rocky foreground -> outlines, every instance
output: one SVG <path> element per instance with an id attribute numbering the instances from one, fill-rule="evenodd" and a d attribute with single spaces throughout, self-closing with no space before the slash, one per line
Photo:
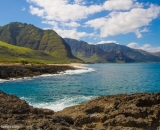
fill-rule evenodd
<path id="1" fill-rule="evenodd" d="M 106 96 L 100 97 L 87 102 L 81 105 L 73 106 L 74 107 L 69 107 L 59 112 L 55 112 L 51 110 L 34 108 L 25 102 L 27 101 L 21 100 L 17 97 L 13 95 L 8 95 L 0 91 L 0 129 L 15 128 L 21 130 L 160 130 L 160 93 L 154 94 L 136 94 L 130 95 L 122 94 L 124 95 Z"/>
<path id="2" fill-rule="evenodd" d="M 60 65 L 62 66 L 56 65 L 0 65 L 0 79 L 7 79 L 14 78 L 31 77 L 36 76 L 44 74 L 56 74 L 63 71 L 68 70 L 74 70 L 75 68 L 70 66 Z"/>

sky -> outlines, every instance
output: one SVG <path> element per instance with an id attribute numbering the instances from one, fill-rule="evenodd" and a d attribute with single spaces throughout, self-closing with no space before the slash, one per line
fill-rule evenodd
<path id="1" fill-rule="evenodd" d="M 42 29 L 52 29 L 58 33 L 61 37 L 65 38 L 69 38 L 86 41 L 90 44 L 100 44 L 113 42 L 117 44 L 124 45 L 132 48 L 141 49 L 151 52 L 160 52 L 160 0 L 0 0 L 0 26 L 3 26 L 12 22 L 20 22 L 25 23 L 32 24 Z"/>

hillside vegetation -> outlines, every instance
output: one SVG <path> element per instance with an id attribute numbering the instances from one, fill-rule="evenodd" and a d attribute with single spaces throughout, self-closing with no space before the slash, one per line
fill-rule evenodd
<path id="1" fill-rule="evenodd" d="M 37 64 L 41 63 L 45 64 L 50 63 L 68 63 L 69 61 L 64 59 L 64 60 L 54 57 L 53 56 L 42 51 L 32 50 L 33 49 L 17 46 L 13 46 L 15 45 L 8 44 L 4 42 L 0 41 L 0 63 L 24 63 L 22 64 L 31 63 L 39 63 Z M 73 62 L 74 62 L 74 60 L 72 60 Z M 75 59 L 75 63 L 76 61 Z"/>
<path id="2" fill-rule="evenodd" d="M 51 30 L 43 30 L 38 28 L 33 25 L 29 24 L 24 24 L 16 22 L 15 22 L 8 24 L 0 28 L 0 41 L 2 41 L 13 45 L 25 47 L 29 48 L 43 52 L 41 51 L 45 52 L 45 55 L 55 58 L 52 60 L 56 61 L 56 59 L 58 59 L 57 61 L 63 62 L 81 62 L 81 61 L 72 55 L 70 47 L 68 45 L 55 31 Z M 51 61 L 50 58 L 47 58 L 47 60 Z M 44 53 L 41 55 L 43 56 Z M 39 56 L 41 56 L 40 53 Z M 27 59 L 27 54 L 26 57 Z M 21 50 L 20 52 L 22 52 Z"/>

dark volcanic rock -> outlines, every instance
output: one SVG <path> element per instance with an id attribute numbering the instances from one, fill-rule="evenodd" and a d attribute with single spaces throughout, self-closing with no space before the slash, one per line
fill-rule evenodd
<path id="1" fill-rule="evenodd" d="M 67 70 L 73 70 L 76 68 L 69 66 L 47 65 L 33 65 L 35 66 L 31 65 L 0 65 L 0 79 L 18 78 L 25 77 L 31 77 L 44 74 L 54 74 Z"/>
<path id="2" fill-rule="evenodd" d="M 71 107 L 67 108 L 60 112 L 54 114 L 56 115 L 71 116 L 74 121 L 74 125 L 78 127 L 78 128 L 82 128 L 88 130 L 101 130 L 99 129 L 106 130 L 155 130 L 160 129 L 160 93 L 156 94 L 144 94 L 122 95 L 108 96 L 100 97 L 96 99 L 94 99 L 81 105 Z"/>
<path id="3" fill-rule="evenodd" d="M 26 103 L 24 100 L 21 100 L 17 97 L 13 95 L 8 95 L 0 91 L 0 129 L 6 126 L 16 126 L 20 127 L 19 130 L 36 130 L 38 129 L 43 130 L 47 130 L 51 129 L 56 130 L 69 130 L 70 126 L 69 124 L 62 119 L 60 118 L 56 123 L 55 121 L 57 117 L 54 117 L 54 111 L 46 109 L 42 109 L 34 108 Z"/>
<path id="4" fill-rule="evenodd" d="M 73 106 L 74 107 L 69 107 L 59 112 L 55 112 L 51 110 L 34 108 L 26 103 L 24 100 L 21 100 L 17 97 L 12 95 L 8 95 L 0 91 L 0 126 L 2 127 L 6 125 L 11 126 L 11 125 L 16 126 L 14 125 L 20 126 L 19 130 L 31 129 L 32 130 L 37 129 L 44 130 L 50 130 L 48 129 L 55 130 L 160 130 L 160 93 L 154 94 L 134 94 L 130 95 L 122 94 L 124 95 L 106 96 L 100 97 L 87 102 L 81 105 Z"/>

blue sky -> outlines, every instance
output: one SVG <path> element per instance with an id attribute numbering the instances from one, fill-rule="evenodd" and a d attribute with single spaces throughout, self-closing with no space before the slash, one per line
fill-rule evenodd
<path id="1" fill-rule="evenodd" d="M 113 42 L 118 43 L 116 44 L 126 45 L 133 48 L 141 49 L 152 52 L 160 51 L 160 0 L 89 0 L 28 0 L 1 0 L 0 3 L 0 27 L 11 22 L 15 22 L 15 21 L 24 23 L 33 24 L 38 27 L 44 29 L 52 29 L 56 31 L 60 36 L 65 37 L 71 38 L 79 40 L 83 40 L 91 44 L 97 44 Z"/>

